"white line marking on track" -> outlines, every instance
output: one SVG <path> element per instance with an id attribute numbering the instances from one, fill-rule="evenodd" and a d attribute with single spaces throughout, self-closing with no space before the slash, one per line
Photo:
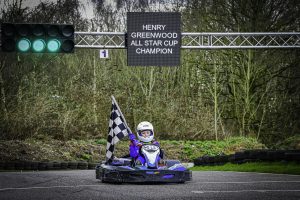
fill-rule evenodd
<path id="1" fill-rule="evenodd" d="M 300 190 L 237 190 L 235 191 L 192 191 L 190 192 L 200 194 L 209 193 L 232 193 L 247 192 L 300 192 Z"/>
<path id="2" fill-rule="evenodd" d="M 195 183 L 212 184 L 246 184 L 261 183 L 300 183 L 300 179 L 299 181 L 255 181 L 239 182 L 240 181 L 233 182 L 235 181 L 227 182 L 202 182 L 200 181 L 196 182 L 192 182 Z"/>
<path id="3" fill-rule="evenodd" d="M 53 186 L 37 187 L 32 187 L 16 188 L 0 188 L 0 191 L 15 190 L 24 190 L 39 189 L 47 189 L 62 188 L 71 188 L 86 187 L 93 187 L 104 186 L 102 185 L 74 185 L 72 186 Z"/>
<path id="4" fill-rule="evenodd" d="M 285 174 L 275 173 L 271 173 L 255 172 L 245 172 L 229 171 L 222 171 L 214 170 L 212 171 L 194 171 L 197 172 L 219 172 L 224 173 L 228 172 L 233 173 L 248 174 L 261 174 L 281 176 L 283 175 L 286 176 L 294 176 L 299 177 L 300 175 L 290 174 Z"/>

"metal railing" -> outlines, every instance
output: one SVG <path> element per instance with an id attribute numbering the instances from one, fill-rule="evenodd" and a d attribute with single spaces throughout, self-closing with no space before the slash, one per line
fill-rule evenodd
<path id="1" fill-rule="evenodd" d="M 121 32 L 75 32 L 75 47 L 78 48 L 99 48 L 99 49 L 103 48 L 112 49 L 121 48 L 125 48 L 125 33 Z"/>
<path id="2" fill-rule="evenodd" d="M 248 33 L 182 33 L 181 44 L 181 49 L 251 49 L 274 48 L 300 48 L 300 32 L 268 32 L 252 33 Z M 99 49 L 104 48 L 111 49 L 126 48 L 125 39 L 126 33 L 122 32 L 75 32 L 75 48 L 97 48 Z"/>

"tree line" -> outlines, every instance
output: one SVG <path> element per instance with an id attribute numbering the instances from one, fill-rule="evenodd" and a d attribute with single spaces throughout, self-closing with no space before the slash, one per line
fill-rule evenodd
<path id="1" fill-rule="evenodd" d="M 99 59 L 98 50 L 84 49 L 77 49 L 73 55 L 43 54 L 0 54 L 0 138 L 5 139 L 15 139 L 51 137 L 57 139 L 84 138 L 106 138 L 111 104 L 110 96 L 114 94 L 132 130 L 142 120 L 148 120 L 154 124 L 157 137 L 161 139 L 213 139 L 217 140 L 236 135 L 255 137 L 269 144 L 300 133 L 300 69 L 299 50 L 295 49 L 275 50 L 271 49 L 259 50 L 181 50 L 181 65 L 177 67 L 127 67 L 126 50 L 110 50 L 110 59 Z M 41 2 L 35 7 L 25 7 L 26 1 L 18 0 L 10 1 L 6 0 L 1 11 L 0 22 L 63 23 L 74 23 L 76 31 L 126 31 L 126 12 L 170 12 L 174 11 L 182 13 L 182 32 L 300 32 L 300 2 L 295 0 L 187 0 L 164 1 L 153 0 L 125 1 L 120 0 L 108 1 L 92 0 L 88 2 L 93 7 L 94 17 L 90 19 L 83 18 L 82 11 L 86 7 L 78 0 L 59 0 L 55 2 Z"/>

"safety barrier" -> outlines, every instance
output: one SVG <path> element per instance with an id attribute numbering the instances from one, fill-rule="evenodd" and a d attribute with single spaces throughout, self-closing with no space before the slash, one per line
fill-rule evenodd
<path id="1" fill-rule="evenodd" d="M 64 161 L 54 161 L 48 162 L 40 161 L 42 162 L 34 161 L 0 161 L 0 170 L 17 170 L 15 171 L 24 170 L 73 170 L 78 169 L 82 170 L 91 169 L 95 169 L 95 168 L 98 163 L 89 162 L 83 161 L 68 161 L 70 162 Z"/>
<path id="2" fill-rule="evenodd" d="M 246 151 L 237 152 L 234 154 L 228 155 L 220 154 L 222 155 L 212 156 L 207 156 L 205 155 L 201 157 L 195 159 L 194 162 L 195 166 L 206 165 L 220 165 L 224 164 L 228 162 L 239 164 L 249 162 L 257 162 L 264 161 L 268 162 L 285 161 L 290 161 L 299 162 L 300 164 L 300 150 L 244 150 Z"/>

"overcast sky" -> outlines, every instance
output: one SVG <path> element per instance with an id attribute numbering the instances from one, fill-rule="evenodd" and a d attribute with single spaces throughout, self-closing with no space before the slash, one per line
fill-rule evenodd
<path id="1" fill-rule="evenodd" d="M 82 11 L 82 16 L 86 18 L 92 18 L 93 16 L 93 12 L 92 3 L 87 3 L 91 1 L 87 0 L 78 0 L 84 5 L 85 9 L 84 11 L 82 8 L 81 13 Z M 57 0 L 23 0 L 23 7 L 28 7 L 32 8 L 36 6 L 41 2 L 57 2 Z M 3 7 L 3 0 L 0 0 L 0 6 Z"/>

